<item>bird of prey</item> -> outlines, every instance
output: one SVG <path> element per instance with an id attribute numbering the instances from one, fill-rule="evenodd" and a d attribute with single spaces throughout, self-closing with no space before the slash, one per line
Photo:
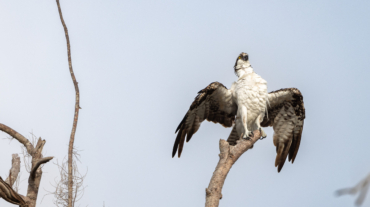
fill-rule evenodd
<path id="1" fill-rule="evenodd" d="M 277 154 L 274 166 L 278 167 L 278 172 L 280 172 L 289 153 L 289 160 L 293 163 L 296 157 L 300 144 L 305 116 L 305 111 L 302 94 L 297 88 L 290 88 L 282 89 L 268 93 L 267 90 L 267 82 L 255 73 L 249 61 L 249 56 L 245 53 L 241 53 L 236 60 L 234 67 L 234 71 L 238 78 L 228 90 L 222 83 L 214 82 L 199 92 L 192 104 L 177 128 L 175 133 L 178 133 L 173 147 L 172 158 L 177 153 L 180 158 L 185 140 L 188 142 L 197 131 L 204 120 L 220 123 L 223 127 L 233 127 L 227 141 L 232 145 L 236 145 L 236 141 L 240 139 L 250 139 L 254 130 L 260 130 L 262 138 L 266 137 L 266 134 L 261 127 L 265 127 L 272 126 L 274 130 L 273 142 L 276 147 Z"/>

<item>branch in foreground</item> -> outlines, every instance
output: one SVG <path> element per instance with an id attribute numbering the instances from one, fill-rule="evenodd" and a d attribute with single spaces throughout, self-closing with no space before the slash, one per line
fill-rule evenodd
<path id="1" fill-rule="evenodd" d="M 26 203 L 18 193 L 13 190 L 11 186 L 7 183 L 0 177 L 0 198 L 2 198 L 6 201 L 10 203 L 15 204 L 22 206 L 25 206 L 26 204 Z"/>
<path id="2" fill-rule="evenodd" d="M 240 156 L 249 149 L 253 147 L 253 145 L 261 136 L 261 135 L 258 129 L 252 133 L 254 133 L 254 137 L 247 141 L 242 139 L 237 141 L 237 145 L 231 147 L 227 141 L 221 139 L 219 145 L 220 149 L 220 153 L 219 155 L 220 159 L 214 172 L 210 182 L 208 188 L 206 188 L 206 202 L 205 207 L 219 207 L 219 201 L 222 197 L 221 191 L 228 173 L 230 169 Z"/>
<path id="3" fill-rule="evenodd" d="M 9 176 L 6 180 L 5 183 L 1 177 L 0 178 L 0 198 L 2 198 L 8 202 L 12 203 L 13 204 L 23 205 L 27 204 L 25 202 L 22 198 L 12 187 L 18 177 L 19 171 L 20 173 L 20 159 L 18 155 L 19 154 L 13 154 L 12 157 L 12 166 L 10 170 Z"/>

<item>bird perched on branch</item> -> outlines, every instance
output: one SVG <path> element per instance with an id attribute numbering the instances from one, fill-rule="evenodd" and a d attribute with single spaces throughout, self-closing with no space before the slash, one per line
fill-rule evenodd
<path id="1" fill-rule="evenodd" d="M 262 138 L 266 138 L 266 134 L 261 127 L 272 126 L 274 130 L 273 141 L 276 147 L 277 153 L 275 164 L 280 172 L 289 153 L 289 161 L 294 161 L 298 151 L 302 134 L 305 111 L 302 94 L 297 88 L 287 88 L 267 93 L 267 82 L 261 77 L 255 73 L 249 61 L 249 56 L 245 53 L 241 53 L 238 57 L 234 66 L 234 71 L 238 78 L 228 90 L 222 83 L 214 82 L 199 92 L 186 114 L 176 130 L 177 136 L 173 147 L 172 158 L 177 153 L 180 158 L 185 140 L 188 142 L 197 131 L 204 120 L 220 123 L 223 127 L 233 127 L 227 141 L 232 145 L 236 145 L 236 141 L 242 138 L 248 140 L 252 136 L 254 130 L 260 130 Z"/>

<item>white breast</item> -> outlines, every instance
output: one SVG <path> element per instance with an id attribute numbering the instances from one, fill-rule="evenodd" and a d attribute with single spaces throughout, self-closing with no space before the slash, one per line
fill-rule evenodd
<path id="1" fill-rule="evenodd" d="M 267 82 L 258 75 L 253 72 L 248 74 L 244 74 L 238 81 L 234 83 L 234 97 L 237 99 L 235 100 L 238 104 L 242 104 L 246 106 L 248 111 L 247 120 L 248 124 L 254 122 L 255 120 L 261 113 L 264 114 L 266 109 L 267 99 Z"/>

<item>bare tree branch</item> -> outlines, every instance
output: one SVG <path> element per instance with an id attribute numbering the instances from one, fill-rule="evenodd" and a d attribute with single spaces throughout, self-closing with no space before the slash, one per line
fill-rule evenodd
<path id="1" fill-rule="evenodd" d="M 54 158 L 52 157 L 46 157 L 44 158 L 43 158 L 37 161 L 35 165 L 32 169 L 30 173 L 30 177 L 34 178 L 36 174 L 37 169 L 39 168 L 41 164 L 44 164 L 48 162 L 52 159 Z"/>
<path id="2" fill-rule="evenodd" d="M 17 140 L 22 144 L 23 144 L 25 148 L 26 148 L 28 153 L 32 155 L 34 148 L 32 144 L 31 144 L 29 140 L 22 135 L 17 132 L 9 127 L 5 125 L 0 123 L 0 130 L 6 133 L 11 136 Z"/>
<path id="3" fill-rule="evenodd" d="M 32 164 L 32 155 L 28 153 L 27 149 L 22 145 L 21 147 L 23 160 L 24 161 L 23 163 L 27 172 L 29 173 L 31 172 Z M 36 137 L 33 133 L 29 133 L 31 134 L 31 136 L 29 140 L 33 147 L 37 146 L 36 145 L 37 139 L 38 141 L 37 136 Z"/>
<path id="4" fill-rule="evenodd" d="M 252 139 L 247 141 L 242 139 L 237 141 L 237 145 L 231 147 L 227 141 L 221 139 L 219 145 L 220 149 L 220 153 L 219 155 L 220 159 L 214 172 L 210 182 L 208 188 L 206 188 L 206 202 L 205 207 L 219 207 L 219 201 L 222 197 L 221 192 L 226 178 L 229 171 L 233 165 L 244 152 L 253 147 L 253 145 L 261 136 L 259 130 L 253 131 L 254 135 Z"/>
<path id="5" fill-rule="evenodd" d="M 9 177 L 4 181 L 7 183 L 12 187 L 13 187 L 13 185 L 16 181 L 18 177 L 18 175 L 20 171 L 20 162 L 21 164 L 20 157 L 17 155 L 19 154 L 13 154 L 12 157 L 12 166 L 9 173 Z"/>
<path id="6" fill-rule="evenodd" d="M 0 177 L 0 198 L 2 198 L 6 201 L 10 203 L 15 204 L 22 206 L 26 206 L 26 203 L 20 195 L 12 189 L 13 188 Z"/>
<path id="7" fill-rule="evenodd" d="M 40 165 L 49 161 L 53 157 L 43 158 L 42 151 L 46 141 L 39 138 L 35 146 L 27 139 L 23 136 L 14 130 L 4 124 L 0 124 L 0 130 L 4 132 L 18 140 L 26 149 L 28 154 L 32 157 L 31 162 L 31 174 L 28 180 L 27 196 L 23 196 L 14 191 L 12 184 L 17 180 L 12 176 L 16 177 L 16 171 L 20 172 L 15 169 L 13 173 L 11 169 L 9 180 L 9 184 L 1 179 L 0 180 L 0 197 L 4 198 L 8 202 L 20 205 L 22 207 L 35 207 L 38 195 L 38 192 L 41 180 L 42 174 L 42 170 Z M 18 161 L 20 165 L 19 157 L 15 161 L 14 166 Z"/>
<path id="8" fill-rule="evenodd" d="M 58 6 L 58 10 L 63 28 L 64 28 L 67 45 L 67 49 L 69 68 L 71 75 L 72 80 L 75 88 L 76 97 L 75 106 L 75 110 L 73 122 L 73 125 L 70 138 L 68 154 L 68 207 L 72 207 L 73 197 L 73 161 L 72 162 L 73 156 L 73 149 L 74 139 L 76 131 L 77 125 L 80 106 L 79 105 L 79 90 L 78 83 L 75 77 L 72 66 L 71 53 L 69 36 L 67 27 L 64 21 L 60 5 L 59 0 L 56 0 L 57 6 Z"/>

